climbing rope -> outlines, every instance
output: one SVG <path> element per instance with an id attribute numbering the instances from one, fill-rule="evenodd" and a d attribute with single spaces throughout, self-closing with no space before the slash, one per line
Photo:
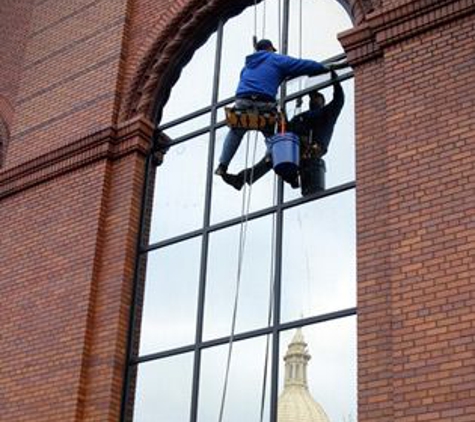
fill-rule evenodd
<path id="1" fill-rule="evenodd" d="M 298 56 L 301 60 L 303 52 L 303 5 L 302 0 L 299 0 L 299 22 L 298 29 L 299 27 L 298 46 Z M 302 97 L 298 97 L 295 104 L 294 115 L 299 114 L 301 110 L 303 102 Z M 299 91 L 302 91 L 303 87 L 303 80 L 301 76 L 299 79 Z"/>
<path id="2" fill-rule="evenodd" d="M 260 38 L 266 38 L 266 24 L 267 6 L 267 0 L 264 0 L 263 2 L 263 6 L 262 23 L 262 37 Z"/>
<path id="3" fill-rule="evenodd" d="M 276 236 L 276 214 L 273 212 L 272 218 L 271 253 L 270 273 L 269 290 L 269 300 L 267 322 L 267 327 L 270 327 L 273 313 L 274 294 L 275 284 L 275 258 Z M 266 342 L 264 362 L 263 379 L 261 395 L 260 414 L 260 422 L 263 422 L 266 392 L 270 351 L 270 335 L 266 335 Z M 276 203 L 278 183 L 276 175 L 274 175 L 273 188 L 273 204 Z"/>
<path id="4" fill-rule="evenodd" d="M 256 130 L 255 134 L 252 163 L 252 167 L 248 189 L 245 182 L 242 198 L 241 209 L 241 218 L 239 238 L 238 260 L 233 311 L 231 323 L 231 331 L 228 346 L 228 350 L 224 382 L 219 415 L 219 422 L 223 420 L 225 404 L 227 392 L 234 340 L 237 317 L 237 311 L 239 300 L 240 288 L 242 275 L 242 271 L 247 233 L 249 211 L 251 202 L 252 185 L 254 174 L 254 168 L 257 146 L 258 133 Z M 249 163 L 250 132 L 247 133 L 246 149 L 245 168 L 247 168 Z"/>
<path id="5" fill-rule="evenodd" d="M 257 23 L 258 19 L 257 6 L 257 0 L 254 0 L 254 27 L 253 38 L 256 39 L 257 37 Z"/>

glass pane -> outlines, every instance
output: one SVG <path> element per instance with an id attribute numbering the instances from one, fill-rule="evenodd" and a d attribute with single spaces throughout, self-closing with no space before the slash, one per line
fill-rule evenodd
<path id="1" fill-rule="evenodd" d="M 326 184 L 327 188 L 351 181 L 355 180 L 355 133 L 354 110 L 354 80 L 350 79 L 342 83 L 345 96 L 345 103 L 340 115 L 335 126 L 333 135 L 327 153 L 324 158 L 326 165 Z M 328 102 L 333 98 L 333 88 L 329 88 L 323 92 Z"/>
<path id="2" fill-rule="evenodd" d="M 186 354 L 169 358 L 140 364 L 138 367 L 138 376 L 135 399 L 134 416 L 134 422 L 166 422 L 189 421 L 190 410 L 192 378 L 193 354 Z"/>
<path id="3" fill-rule="evenodd" d="M 192 119 L 178 125 L 169 128 L 164 130 L 164 133 L 173 140 L 190 133 L 203 128 L 209 127 L 211 121 L 210 112 L 203 115 Z"/>
<path id="4" fill-rule="evenodd" d="M 289 55 L 296 57 L 300 57 L 319 61 L 343 53 L 342 47 L 337 38 L 337 34 L 353 26 L 347 13 L 337 1 L 333 0 L 301 0 L 302 6 L 302 11 L 299 6 L 300 2 L 292 2 L 292 6 L 290 10 L 289 33 Z"/>
<path id="5" fill-rule="evenodd" d="M 213 188 L 211 215 L 212 224 L 213 223 L 241 216 L 243 207 L 243 198 L 248 198 L 249 192 L 248 185 L 239 191 L 227 184 L 218 176 L 213 176 Z M 264 138 L 259 132 L 253 131 L 249 131 L 244 136 L 240 146 L 229 167 L 229 173 L 236 174 L 246 168 L 251 168 L 253 163 L 257 163 L 265 156 L 266 150 Z M 274 202 L 273 197 L 274 182 L 273 171 L 270 171 L 253 184 L 250 197 L 250 205 L 244 208 L 251 212 L 271 206 Z M 218 167 L 219 159 L 223 145 L 224 139 L 228 131 L 227 127 L 220 129 L 217 133 L 217 139 L 215 151 L 215 161 L 214 168 Z"/>
<path id="6" fill-rule="evenodd" d="M 264 389 L 263 385 L 266 348 L 266 337 L 260 337 L 256 339 L 236 342 L 233 344 L 232 355 L 223 415 L 223 421 L 230 422 L 258 421 L 261 410 L 261 399 Z M 200 396 L 197 421 L 201 422 L 218 421 L 222 399 L 228 350 L 228 345 L 204 350 L 202 357 Z M 270 381 L 268 376 L 265 391 L 264 414 L 264 421 L 269 421 L 269 403 Z M 268 375 L 270 371 L 270 357 L 268 363 Z"/>
<path id="7" fill-rule="evenodd" d="M 357 422 L 357 397 L 356 380 L 357 370 L 356 335 L 356 317 L 348 317 L 341 319 L 306 327 L 299 330 L 291 330 L 282 333 L 280 340 L 279 395 L 278 408 L 278 420 Z M 290 348 L 291 353 L 286 356 Z M 326 420 L 321 413 L 327 416 Z"/>
<path id="8" fill-rule="evenodd" d="M 282 274 L 282 320 L 287 321 L 338 310 L 355 306 L 356 300 L 355 203 L 354 190 L 343 193 L 288 210 L 284 215 Z"/>
<path id="9" fill-rule="evenodd" d="M 151 252 L 148 256 L 141 332 L 140 353 L 142 355 L 194 343 L 195 325 L 198 285 L 200 262 L 201 238 L 197 238 Z M 185 258 L 187 265 L 182 265 Z"/>
<path id="10" fill-rule="evenodd" d="M 150 242 L 152 243 L 202 227 L 203 219 L 209 133 L 177 145 L 173 147 L 166 153 L 163 163 L 157 170 L 155 181 L 154 201 L 152 214 Z"/>
<path id="11" fill-rule="evenodd" d="M 224 30 L 220 85 L 220 100 L 234 96 L 238 84 L 240 73 L 244 65 L 246 56 L 252 54 L 254 50 L 252 37 L 255 32 L 255 18 L 257 18 L 257 38 L 268 38 L 272 39 L 275 46 L 279 46 L 278 25 L 279 20 L 278 13 L 278 1 L 265 1 L 257 5 L 257 8 L 251 7 L 247 8 L 242 14 L 226 23 Z"/>
<path id="12" fill-rule="evenodd" d="M 216 44 L 216 34 L 213 34 L 203 46 L 195 52 L 190 62 L 186 65 L 181 74 L 180 78 L 174 86 L 169 100 L 166 104 L 163 111 L 163 116 L 160 124 L 163 124 L 193 111 L 210 105 L 212 98 L 212 88 L 214 73 L 214 68 Z M 199 83 L 196 82 L 199 78 Z"/>
<path id="13" fill-rule="evenodd" d="M 239 300 L 236 327 L 236 333 L 266 326 L 269 303 L 271 260 L 272 228 L 272 215 L 248 223 L 245 239 L 240 282 Z M 226 336 L 230 335 L 232 317 L 237 280 L 240 230 L 240 224 L 214 233 L 210 237 L 205 315 L 204 336 L 207 339 Z"/>

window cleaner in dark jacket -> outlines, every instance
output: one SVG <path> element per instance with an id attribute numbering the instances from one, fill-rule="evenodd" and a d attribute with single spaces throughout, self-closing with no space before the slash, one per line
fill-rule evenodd
<path id="1" fill-rule="evenodd" d="M 313 91 L 309 93 L 310 100 L 309 105 L 309 110 L 295 116 L 288 124 L 288 129 L 299 136 L 301 140 L 301 147 L 310 148 L 315 150 L 310 154 L 316 154 L 320 157 L 326 154 L 334 131 L 334 127 L 344 105 L 344 93 L 335 71 L 331 70 L 333 85 L 333 99 L 329 104 L 325 105 L 325 97 L 319 91 Z M 245 182 L 250 183 L 252 173 L 252 182 L 256 181 L 272 169 L 272 164 L 270 156 L 266 155 L 263 159 L 258 162 L 254 167 L 243 170 L 236 175 L 231 174 L 227 174 L 224 179 L 227 183 L 240 190 Z"/>
<path id="2" fill-rule="evenodd" d="M 235 104 L 236 108 L 256 108 L 265 112 L 276 108 L 275 100 L 278 88 L 285 78 L 305 75 L 312 76 L 324 73 L 330 70 L 327 67 L 315 61 L 294 58 L 277 54 L 270 40 L 262 39 L 256 45 L 256 52 L 246 57 L 245 66 L 241 72 L 240 80 L 236 93 L 236 99 Z M 238 148 L 243 137 L 247 130 L 242 128 L 231 128 L 226 136 L 223 148 L 215 174 L 220 175 L 226 182 L 227 169 Z M 263 133 L 266 137 L 272 134 Z"/>

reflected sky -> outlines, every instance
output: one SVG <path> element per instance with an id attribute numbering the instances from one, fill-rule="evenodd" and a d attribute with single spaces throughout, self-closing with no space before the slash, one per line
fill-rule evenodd
<path id="1" fill-rule="evenodd" d="M 267 318 L 269 305 L 270 289 L 272 230 L 273 219 L 271 215 L 248 223 L 246 231 L 246 245 L 242 259 L 242 272 L 236 329 L 237 333 L 267 326 Z M 238 267 L 240 225 L 234 227 L 216 232 L 211 235 L 208 267 L 207 292 L 205 308 L 204 340 L 226 336 L 230 333 Z"/>
<path id="2" fill-rule="evenodd" d="M 286 211 L 284 215 L 283 255 L 282 264 L 282 321 L 288 321 L 335 311 L 356 306 L 356 251 L 355 238 L 354 191 L 348 191 L 344 193 L 326 198 Z"/>

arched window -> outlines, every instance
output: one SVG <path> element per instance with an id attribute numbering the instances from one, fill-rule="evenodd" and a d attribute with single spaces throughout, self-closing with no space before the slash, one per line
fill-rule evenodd
<path id="1" fill-rule="evenodd" d="M 312 357 L 302 376 L 308 380 L 308 390 L 333 422 L 356 421 L 356 292 L 354 130 L 353 83 L 351 69 L 338 72 L 345 94 L 345 103 L 326 156 L 326 189 L 307 196 L 285 184 L 271 172 L 249 188 L 237 191 L 213 174 L 227 129 L 224 120 L 224 107 L 231 103 L 245 57 L 252 52 L 252 34 L 273 40 L 279 50 L 292 56 L 324 61 L 343 54 L 335 35 L 352 26 L 348 15 L 335 0 L 268 0 L 221 24 L 184 69 L 164 109 L 159 128 L 170 140 L 163 162 L 155 171 L 148 241 L 140 256 L 144 269 L 143 300 L 136 311 L 138 319 L 132 341 L 136 346 L 129 363 L 128 396 L 134 410 L 128 412 L 134 422 L 163 421 L 217 421 L 222 407 L 225 421 L 258 421 L 263 405 L 263 421 L 279 421 L 278 403 L 284 384 L 285 372 L 283 358 L 297 328 L 302 327 L 307 349 Z M 289 118 L 299 111 L 295 99 L 304 96 L 303 111 L 308 107 L 305 93 L 317 86 L 330 102 L 334 92 L 327 74 L 312 78 L 300 78 L 287 83 L 280 97 Z M 261 158 L 266 151 L 262 135 L 248 131 L 230 167 L 230 172 L 235 173 Z M 233 337 L 229 376 L 225 378 L 231 336 Z M 236 302 L 235 331 L 230 330 Z M 228 386 L 223 400 L 224 383 Z"/>

